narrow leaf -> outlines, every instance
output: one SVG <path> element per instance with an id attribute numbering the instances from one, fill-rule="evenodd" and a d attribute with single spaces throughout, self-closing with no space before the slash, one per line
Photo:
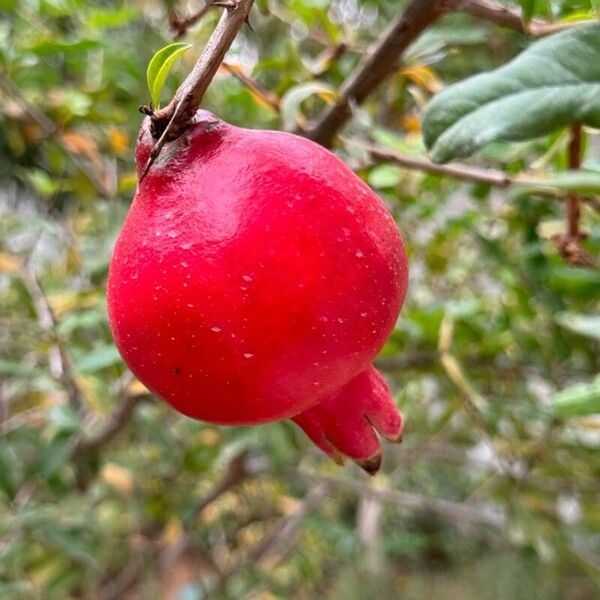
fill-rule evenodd
<path id="1" fill-rule="evenodd" d="M 565 417 L 577 417 L 600 413 L 600 377 L 596 377 L 596 379 L 590 383 L 582 384 L 578 384 L 565 389 L 554 396 L 554 411 L 558 416 Z"/>
<path id="2" fill-rule="evenodd" d="M 558 33 L 533 44 L 511 62 L 493 71 L 475 76 L 446 88 L 431 101 L 423 115 L 424 140 L 435 162 L 446 162 L 458 157 L 466 157 L 493 141 L 522 141 L 545 135 L 559 128 L 578 122 L 594 127 L 600 127 L 600 23 L 592 23 Z"/>
<path id="3" fill-rule="evenodd" d="M 166 46 L 154 54 L 148 66 L 147 73 L 147 77 L 148 87 L 152 101 L 155 107 L 159 107 L 160 98 L 160 94 L 170 71 L 174 63 L 185 51 L 191 47 L 191 44 L 185 43 L 173 43 Z"/>
<path id="4" fill-rule="evenodd" d="M 518 0 L 522 10 L 523 21 L 527 24 L 531 20 L 535 11 L 537 0 Z"/>

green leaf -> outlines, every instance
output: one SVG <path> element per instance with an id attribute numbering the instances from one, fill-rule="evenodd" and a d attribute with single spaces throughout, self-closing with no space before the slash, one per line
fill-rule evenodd
<path id="1" fill-rule="evenodd" d="M 588 170 L 582 170 L 578 171 L 566 171 L 547 178 L 541 179 L 537 182 L 524 184 L 524 187 L 535 189 L 554 189 L 577 192 L 585 194 L 600 194 L 600 172 Z"/>
<path id="2" fill-rule="evenodd" d="M 302 102 L 311 96 L 316 95 L 327 101 L 332 100 L 336 97 L 336 92 L 334 88 L 327 84 L 317 81 L 310 81 L 292 87 L 286 91 L 281 100 L 281 117 L 285 130 L 294 130 L 302 118 L 301 107 Z"/>
<path id="3" fill-rule="evenodd" d="M 90 373 L 112 366 L 121 362 L 121 358 L 117 349 L 114 345 L 103 345 L 95 349 L 78 360 L 76 364 L 76 368 L 79 373 Z"/>
<path id="4" fill-rule="evenodd" d="M 597 377 L 593 382 L 584 384 L 578 384 L 565 389 L 555 395 L 553 399 L 554 407 L 554 411 L 558 416 L 565 417 L 574 417 L 583 416 L 600 413 L 600 377 Z"/>
<path id="5" fill-rule="evenodd" d="M 537 0 L 518 0 L 521 7 L 523 20 L 525 23 L 529 23 L 534 13 L 536 8 Z"/>
<path id="6" fill-rule="evenodd" d="M 147 73 L 147 79 L 148 87 L 152 101 L 155 107 L 159 107 L 160 98 L 160 94 L 169 73 L 174 63 L 185 51 L 191 47 L 191 44 L 185 43 L 173 43 L 166 46 L 154 54 L 148 66 Z"/>
<path id="7" fill-rule="evenodd" d="M 493 71 L 475 76 L 451 86 L 436 96 L 424 111 L 422 127 L 426 145 L 431 151 L 431 158 L 437 162 L 446 162 L 459 157 L 466 157 L 493 141 L 521 141 L 538 137 L 575 122 L 579 122 L 594 127 L 600 127 L 600 24 L 594 23 L 561 32 L 533 44 L 511 62 Z"/>
<path id="8" fill-rule="evenodd" d="M 401 173 L 400 169 L 393 165 L 380 165 L 371 169 L 368 175 L 368 182 L 371 187 L 378 189 L 394 188 L 400 183 Z"/>
<path id="9" fill-rule="evenodd" d="M 580 315 L 568 313 L 562 313 L 556 317 L 557 323 L 564 327 L 581 335 L 593 338 L 600 340 L 600 315 Z"/>

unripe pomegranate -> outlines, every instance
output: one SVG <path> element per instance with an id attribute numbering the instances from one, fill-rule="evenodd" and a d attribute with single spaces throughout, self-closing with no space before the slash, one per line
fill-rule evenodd
<path id="1" fill-rule="evenodd" d="M 164 147 L 160 156 L 141 182 L 113 252 L 108 283 L 109 318 L 115 341 L 127 365 L 147 387 L 189 417 L 217 424 L 248 425 L 292 418 L 316 444 L 336 460 L 347 454 L 369 471 L 378 470 L 381 449 L 374 429 L 390 440 L 399 440 L 403 422 L 382 376 L 370 365 L 394 327 L 407 287 L 407 263 L 402 241 L 394 222 L 380 199 L 334 154 L 310 141 L 287 133 L 241 129 L 227 124 L 205 111 L 198 111 L 185 134 Z M 139 134 L 136 153 L 138 175 L 145 168 L 153 142 L 147 118 Z"/>

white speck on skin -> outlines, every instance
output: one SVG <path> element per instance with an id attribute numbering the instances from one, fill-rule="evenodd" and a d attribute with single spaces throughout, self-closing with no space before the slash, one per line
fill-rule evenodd
<path id="1" fill-rule="evenodd" d="M 249 359 L 253 357 L 255 355 L 251 353 L 245 353 L 243 354 L 244 358 Z"/>
<path id="2" fill-rule="evenodd" d="M 361 250 L 357 250 L 355 254 L 355 255 L 357 258 L 361 258 L 365 255 L 364 254 Z"/>
<path id="3" fill-rule="evenodd" d="M 211 326 L 211 331 L 217 333 L 223 330 L 221 328 L 217 326 L 213 326 L 212 328 Z"/>

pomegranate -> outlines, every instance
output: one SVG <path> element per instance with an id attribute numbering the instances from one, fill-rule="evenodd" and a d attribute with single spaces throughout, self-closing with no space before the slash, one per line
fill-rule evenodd
<path id="1" fill-rule="evenodd" d="M 379 468 L 380 446 L 374 430 L 392 441 L 400 440 L 402 420 L 384 380 L 371 364 L 395 325 L 407 287 L 407 259 L 395 223 L 380 199 L 334 154 L 305 138 L 281 132 L 242 129 L 222 122 L 209 112 L 199 110 L 182 136 L 166 145 L 156 162 L 141 181 L 114 250 L 108 280 L 108 311 L 114 339 L 128 367 L 151 390 L 188 417 L 217 424 L 250 425 L 292 418 L 319 447 L 340 463 L 345 454 L 371 473 Z M 154 142 L 148 117 L 142 125 L 136 148 L 138 175 L 142 173 Z"/>

